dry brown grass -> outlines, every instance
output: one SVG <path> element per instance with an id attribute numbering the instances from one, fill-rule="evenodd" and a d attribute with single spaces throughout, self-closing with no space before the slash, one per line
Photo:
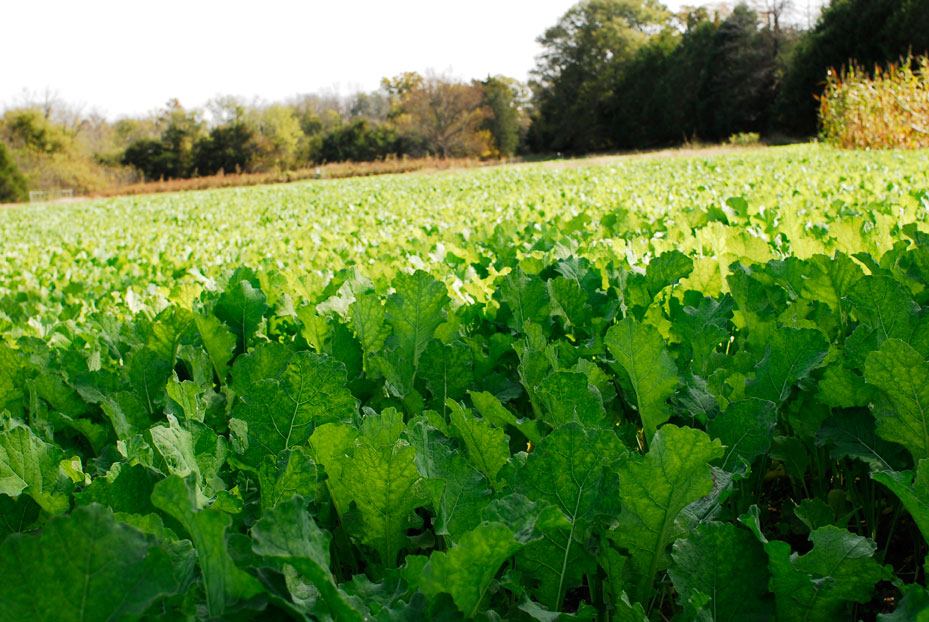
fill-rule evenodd
<path id="1" fill-rule="evenodd" d="M 856 65 L 844 72 L 828 71 L 826 88 L 820 99 L 820 117 L 823 138 L 831 144 L 845 148 L 885 149 L 890 148 L 913 149 L 929 147 L 929 57 L 923 56 L 914 60 L 910 58 L 884 69 L 876 67 L 873 76 Z"/>
<path id="2" fill-rule="evenodd" d="M 477 167 L 500 162 L 474 159 L 454 158 L 447 159 L 433 158 L 398 158 L 372 162 L 352 162 L 334 163 L 290 171 L 218 175 L 185 179 L 177 179 L 139 183 L 103 189 L 93 193 L 92 196 L 103 197 L 197 190 L 282 183 L 311 179 L 333 179 L 351 177 Z"/>

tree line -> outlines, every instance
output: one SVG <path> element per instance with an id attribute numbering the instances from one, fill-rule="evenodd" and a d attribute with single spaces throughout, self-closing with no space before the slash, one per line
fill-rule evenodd
<path id="1" fill-rule="evenodd" d="M 929 51 L 929 0 L 832 0 L 806 29 L 799 25 L 792 0 L 752 0 L 753 4 L 685 9 L 674 14 L 656 0 L 581 0 L 538 38 L 542 50 L 528 85 L 501 75 L 468 82 L 444 76 L 407 73 L 384 79 L 378 90 L 344 96 L 312 94 L 270 104 L 219 96 L 202 108 L 187 109 L 176 99 L 150 115 L 110 122 L 101 115 L 68 106 L 50 94 L 6 110 L 0 121 L 0 198 L 22 198 L 26 188 L 71 187 L 83 192 L 131 182 L 241 172 L 284 171 L 334 162 L 422 156 L 493 158 L 532 153 L 579 153 L 661 147 L 692 141 L 722 141 L 737 133 L 754 132 L 773 140 L 816 135 L 818 102 L 829 67 L 843 67 L 853 60 L 866 67 Z"/>
<path id="2" fill-rule="evenodd" d="M 290 103 L 254 106 L 234 97 L 217 98 L 208 105 L 212 121 L 206 123 L 200 110 L 187 110 L 174 100 L 151 126 L 126 121 L 122 129 L 136 135 L 123 152 L 122 163 L 136 168 L 146 179 L 177 178 L 224 173 L 282 170 L 332 162 L 377 160 L 389 157 L 505 157 L 515 154 L 525 124 L 524 89 L 517 81 L 500 76 L 467 83 L 440 76 L 406 73 L 384 80 L 380 90 L 370 93 L 358 93 L 346 99 L 303 96 Z"/>
<path id="3" fill-rule="evenodd" d="M 266 103 L 228 96 L 215 97 L 203 108 L 186 108 L 175 98 L 163 108 L 143 117 L 121 119 L 112 123 L 96 113 L 84 114 L 49 94 L 6 111 L 0 119 L 0 145 L 7 146 L 0 156 L 17 163 L 30 187 L 74 187 L 88 192 L 116 183 L 227 174 L 293 170 L 333 162 L 379 160 L 392 157 L 463 157 L 496 158 L 513 156 L 524 139 L 528 126 L 528 90 L 519 81 L 501 76 L 466 82 L 443 76 L 410 72 L 384 79 L 379 90 L 346 96 L 309 94 L 284 102 Z"/>
<path id="4" fill-rule="evenodd" d="M 818 103 L 829 68 L 841 68 L 853 60 L 866 67 L 897 61 L 903 56 L 929 51 L 929 0 L 832 0 L 810 29 L 803 29 L 794 18 L 798 8 L 789 0 L 757 0 L 752 4 L 737 4 L 731 11 L 690 8 L 673 14 L 655 0 L 587 0 L 576 5 L 539 39 L 544 50 L 532 79 L 533 113 L 528 139 L 531 150 L 576 152 L 634 149 L 671 145 L 693 140 L 717 142 L 739 133 L 756 132 L 774 139 L 816 136 Z"/>

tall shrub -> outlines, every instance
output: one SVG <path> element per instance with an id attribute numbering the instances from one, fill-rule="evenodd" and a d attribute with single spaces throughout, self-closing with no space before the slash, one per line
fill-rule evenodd
<path id="1" fill-rule="evenodd" d="M 25 201 L 28 197 L 26 180 L 20 172 L 18 167 L 4 144 L 0 141 L 0 202 L 12 202 Z"/>

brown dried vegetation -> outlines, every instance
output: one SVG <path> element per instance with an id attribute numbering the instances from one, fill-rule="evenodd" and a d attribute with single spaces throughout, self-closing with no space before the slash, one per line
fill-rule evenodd
<path id="1" fill-rule="evenodd" d="M 821 135 L 829 143 L 844 148 L 871 149 L 916 149 L 929 147 L 929 57 L 923 56 L 914 59 L 908 58 L 885 69 L 876 66 L 873 76 L 854 63 L 847 71 L 828 70 L 826 88 L 820 99 L 820 113 Z"/>

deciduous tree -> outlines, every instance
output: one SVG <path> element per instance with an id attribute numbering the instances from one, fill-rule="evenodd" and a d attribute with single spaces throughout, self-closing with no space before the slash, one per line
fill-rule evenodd
<path id="1" fill-rule="evenodd" d="M 418 86 L 408 92 L 403 101 L 402 108 L 405 114 L 403 121 L 404 129 L 414 136 L 422 140 L 427 151 L 445 158 L 452 156 L 480 156 L 488 150 L 489 135 L 481 130 L 482 124 L 490 113 L 482 104 L 483 96 L 480 88 L 439 76 L 429 76 Z"/>

